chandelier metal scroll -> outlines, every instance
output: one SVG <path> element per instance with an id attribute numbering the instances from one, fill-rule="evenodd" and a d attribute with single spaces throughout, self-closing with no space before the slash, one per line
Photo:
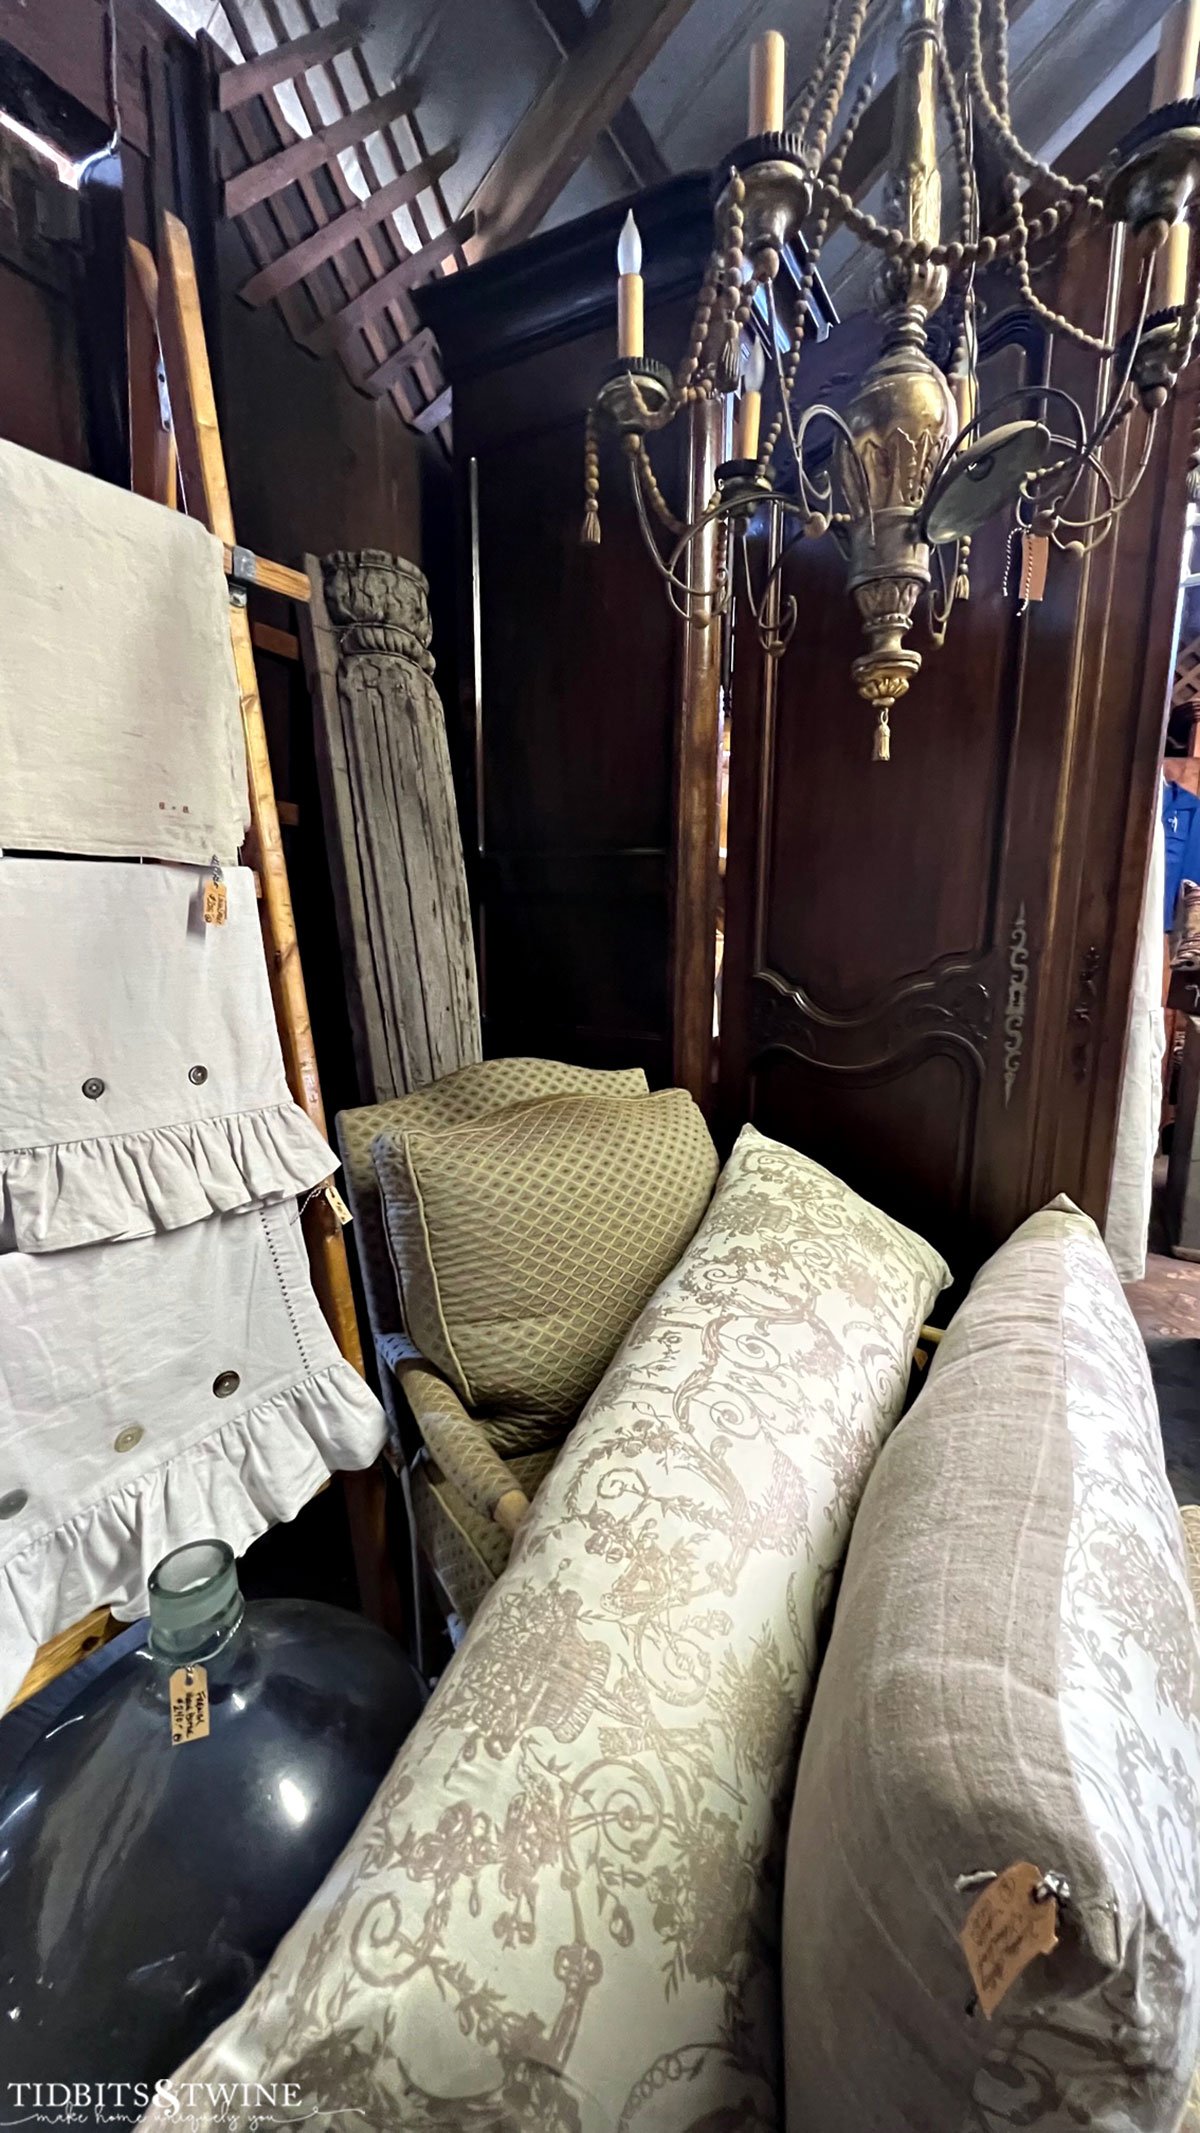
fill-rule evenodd
<path id="1" fill-rule="evenodd" d="M 955 603 L 969 596 L 971 538 L 990 517 L 1007 511 L 1022 545 L 1022 587 L 1032 589 L 1053 547 L 1081 557 L 1105 539 L 1136 491 L 1148 463 L 1157 418 L 1194 351 L 1200 308 L 1200 277 L 1187 225 L 1200 180 L 1200 99 L 1192 99 L 1197 53 L 1179 55 L 1179 98 L 1152 111 L 1086 184 L 1067 179 L 1024 148 L 1009 109 L 1006 0 L 948 0 L 967 60 L 959 76 L 950 65 L 942 0 L 898 0 L 895 122 L 881 220 L 856 203 L 841 183 L 847 151 L 874 88 L 868 77 L 851 97 L 847 89 L 864 44 L 884 27 L 893 0 L 832 0 L 810 77 L 785 109 L 783 38 L 770 31 L 751 50 L 750 133 L 714 180 L 714 240 L 683 358 L 674 372 L 644 353 L 640 238 L 630 214 L 618 249 L 618 354 L 586 419 L 584 541 L 600 540 L 598 424 L 615 428 L 628 462 L 639 525 L 672 604 L 691 627 L 712 627 L 737 597 L 747 599 L 767 655 L 781 656 L 797 624 L 796 602 L 781 593 L 782 561 L 797 539 L 830 536 L 844 555 L 866 642 L 851 671 L 858 693 L 875 710 L 875 757 L 890 755 L 890 713 L 922 665 L 907 637 L 924 602 L 934 645 L 943 641 Z M 804 317 L 827 235 L 840 223 L 878 255 L 871 299 L 883 322 L 883 343 L 844 411 L 803 400 Z M 1053 384 L 1023 386 L 980 413 L 975 275 L 997 260 L 1008 265 L 1024 305 L 1096 358 L 1098 414 Z M 1033 273 L 1084 218 L 1125 225 L 1136 251 L 1135 323 L 1116 346 L 1043 303 Z M 654 473 L 648 442 L 692 402 L 736 393 L 733 451 L 702 514 L 689 523 L 675 517 Z M 981 233 L 973 158 L 977 135 L 1004 159 L 1006 208 L 1002 227 Z M 756 586 L 747 533 L 760 512 L 777 520 L 772 560 Z M 928 322 L 947 303 L 952 354 L 943 369 L 930 353 Z M 942 165 L 952 177 L 953 235 L 943 231 Z M 803 260 L 793 300 L 784 299 L 783 259 Z M 1143 434 L 1118 452 L 1112 442 L 1132 416 Z M 772 418 L 762 429 L 764 366 L 770 369 Z M 1032 182 L 1045 205 L 1028 213 L 1024 193 Z"/>

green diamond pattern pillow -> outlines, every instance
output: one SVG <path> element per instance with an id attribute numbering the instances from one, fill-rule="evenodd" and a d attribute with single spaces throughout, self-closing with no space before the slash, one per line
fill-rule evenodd
<path id="1" fill-rule="evenodd" d="M 577 1415 L 637 1315 L 687 1246 L 707 1206 L 717 1176 L 717 1157 L 703 1117 L 686 1091 L 626 1097 L 556 1097 L 518 1105 L 458 1127 L 376 1138 L 373 1151 L 406 1326 L 416 1344 L 473 1410 L 560 1421 Z"/>

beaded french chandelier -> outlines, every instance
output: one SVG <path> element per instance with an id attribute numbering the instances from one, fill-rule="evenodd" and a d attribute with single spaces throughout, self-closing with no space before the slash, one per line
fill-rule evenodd
<path id="1" fill-rule="evenodd" d="M 643 535 L 672 603 L 689 624 L 706 629 L 727 612 L 740 586 L 767 654 L 780 655 L 796 627 L 796 601 L 781 590 L 781 563 L 797 539 L 829 535 L 843 552 L 866 643 L 851 669 L 858 692 L 876 713 L 875 757 L 888 757 L 890 712 L 922 665 L 906 638 L 924 599 L 934 644 L 942 642 L 955 601 L 968 597 L 971 536 L 996 513 L 1007 512 L 1022 549 L 1022 591 L 1036 597 L 1052 547 L 1080 557 L 1105 539 L 1145 473 L 1157 418 L 1194 350 L 1200 297 L 1187 220 L 1200 176 L 1200 116 L 1194 51 L 1177 54 L 1178 100 L 1156 107 L 1087 183 L 1071 182 L 1022 146 L 1009 114 L 1006 0 L 946 0 L 966 63 L 957 73 L 948 59 L 943 0 L 899 0 L 894 136 L 881 220 L 856 203 L 840 182 L 846 155 L 874 85 L 849 88 L 864 37 L 874 35 L 891 0 L 833 0 L 811 76 L 785 106 L 783 38 L 769 31 L 751 51 L 750 135 L 721 166 L 714 184 L 714 241 L 684 357 L 674 372 L 643 352 L 641 242 L 630 214 L 618 248 L 618 357 L 587 416 L 584 541 L 599 541 L 598 421 L 620 433 Z M 803 400 L 804 318 L 826 238 L 839 223 L 879 255 L 871 299 L 883 322 L 882 346 L 844 411 Z M 1088 419 L 1076 397 L 1047 381 L 1020 387 L 980 413 L 974 277 L 994 260 L 1008 263 L 1022 303 L 1054 330 L 1087 348 L 1098 363 L 1097 413 Z M 1137 288 L 1133 326 L 1113 344 L 1044 304 L 1031 277 L 1086 217 L 1123 225 L 1135 250 Z M 717 469 L 714 495 L 691 524 L 675 517 L 654 473 L 648 442 L 690 402 L 736 394 L 733 456 Z M 984 136 L 1004 161 L 1006 211 L 995 233 L 981 231 L 973 147 Z M 945 304 L 951 352 L 943 368 L 930 353 L 928 321 Z M 1144 428 L 1118 474 L 1107 446 L 1131 416 Z M 747 534 L 764 516 L 775 520 L 755 580 Z M 951 178 L 952 232 L 942 222 L 942 166 Z M 763 389 L 770 383 L 770 422 L 762 426 Z"/>

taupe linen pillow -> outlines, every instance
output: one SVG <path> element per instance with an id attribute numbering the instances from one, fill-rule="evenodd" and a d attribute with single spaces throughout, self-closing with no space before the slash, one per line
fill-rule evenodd
<path id="1" fill-rule="evenodd" d="M 372 1147 L 405 1323 L 413 1340 L 471 1409 L 560 1420 L 576 1416 L 636 1316 L 690 1241 L 711 1195 L 719 1164 L 703 1117 L 685 1090 L 627 1097 L 560 1096 L 522 1104 L 454 1128 L 379 1137 Z"/>
<path id="2" fill-rule="evenodd" d="M 1159 1422 L 1143 1344 L 1094 1225 L 1064 1201 L 1030 1219 L 981 1272 L 941 1346 L 927 1386 L 883 1452 L 863 1498 L 798 1773 L 785 1884 L 784 1983 L 789 2125 L 829 2133 L 1006 2133 L 1013 2128 L 1091 2128 L 1093 2133 L 1166 2133 L 1177 2124 L 1196 2056 L 1200 1906 L 1195 1628 L 1180 1526 L 1164 1468 Z M 1058 1948 L 1026 1969 L 988 2021 L 978 2012 L 958 1935 L 977 1892 L 959 1879 L 1025 1862 L 1067 1878 Z"/>

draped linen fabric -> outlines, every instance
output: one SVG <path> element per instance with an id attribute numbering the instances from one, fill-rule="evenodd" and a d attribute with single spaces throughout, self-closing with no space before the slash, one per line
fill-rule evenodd
<path id="1" fill-rule="evenodd" d="M 938 1254 L 811 1162 L 745 1127 L 694 1241 L 632 1328 L 541 1488 L 515 1549 L 354 1839 L 242 2008 L 187 2064 L 175 2083 L 295 2083 L 297 2120 L 374 2132 L 476 2126 L 490 2133 L 761 2133 L 780 2124 L 777 1959 L 781 1817 L 833 1582 L 864 1480 L 903 1403 L 917 1329 L 948 1274 Z M 238 2133 L 255 2111 L 202 2086 L 188 2091 L 189 2124 Z M 158 2103 L 142 2123 L 165 2130 L 174 2105 Z"/>
<path id="2" fill-rule="evenodd" d="M 310 1286 L 295 1206 L 278 1205 L 218 1216 L 161 1235 L 46 1254 L 9 1253 L 0 1262 L 0 1707 L 14 1695 L 39 1645 L 103 1603 L 125 1618 L 145 1612 L 147 1574 L 169 1549 L 203 1535 L 220 1536 L 238 1555 L 272 1522 L 293 1517 L 332 1470 L 364 1468 L 377 1456 L 385 1437 L 384 1413 L 356 1370 L 340 1357 Z"/>
<path id="3" fill-rule="evenodd" d="M 1093 2133 L 1166 2133 L 1177 2125 L 1196 2060 L 1200 2005 L 1200 1735 L 1196 1630 L 1181 1525 L 1165 1471 L 1160 1425 L 1144 1344 L 1094 1225 L 1064 1200 L 1028 1220 L 982 1270 L 938 1350 L 928 1384 L 883 1452 L 864 1494 L 800 1760 L 785 1878 L 783 1974 L 789 2125 L 831 2133 L 1000 2133 L 1089 2127 Z M 978 2013 L 958 1936 L 985 1874 L 1023 1862 L 1066 1881 L 1057 1948 L 1025 1969 L 988 2020 Z"/>
<path id="4" fill-rule="evenodd" d="M 0 848 L 114 856 L 144 856 L 202 864 L 235 859 L 249 821 L 244 745 L 228 621 L 222 545 L 198 521 L 0 439 Z"/>
<path id="5" fill-rule="evenodd" d="M 185 867 L 7 857 L 0 864 L 0 1246 L 37 1253 L 173 1229 L 213 1214 L 296 1195 L 320 1183 L 337 1167 L 334 1153 L 288 1093 L 274 1019 L 251 872 L 237 868 L 227 875 L 228 923 L 206 926 L 201 915 L 205 873 Z"/>

